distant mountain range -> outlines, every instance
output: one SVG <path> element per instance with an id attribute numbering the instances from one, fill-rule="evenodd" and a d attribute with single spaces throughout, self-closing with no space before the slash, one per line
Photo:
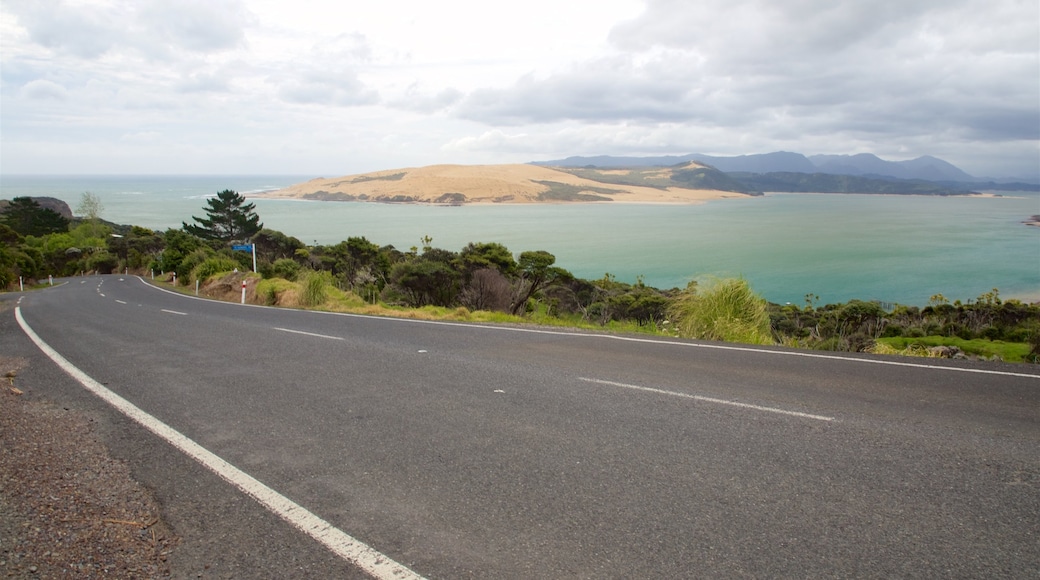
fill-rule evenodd
<path id="1" fill-rule="evenodd" d="M 691 161 L 709 165 L 726 173 L 760 174 L 781 173 L 840 175 L 886 180 L 923 180 L 958 189 L 1019 189 L 1022 184 L 989 181 L 972 176 L 950 163 L 932 156 L 924 156 L 904 161 L 886 161 L 872 154 L 842 155 L 820 155 L 806 156 L 799 153 L 781 152 L 727 157 L 693 154 L 679 156 L 627 157 L 603 156 L 577 157 L 533 163 L 537 165 L 563 167 L 625 167 L 670 166 Z"/>

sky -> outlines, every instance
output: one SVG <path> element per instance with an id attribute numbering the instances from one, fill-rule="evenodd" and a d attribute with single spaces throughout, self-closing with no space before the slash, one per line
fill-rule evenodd
<path id="1" fill-rule="evenodd" d="M 278 174 L 334 176 L 443 163 L 475 164 L 520 163 L 583 155 L 737 155 L 789 150 L 807 155 L 873 153 L 889 161 L 936 155 L 979 177 L 1040 177 L 1040 2 L 1029 0 L 537 0 L 494 2 L 483 0 L 383 0 L 362 3 L 328 0 L 0 0 L 0 174 Z"/>

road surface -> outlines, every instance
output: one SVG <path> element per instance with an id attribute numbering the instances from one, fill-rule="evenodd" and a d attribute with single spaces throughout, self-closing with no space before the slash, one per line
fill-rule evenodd
<path id="1" fill-rule="evenodd" d="M 27 329 L 92 381 L 288 503 L 291 512 L 313 516 L 394 570 L 430 578 L 880 577 L 1037 577 L 1040 573 L 1040 369 L 1033 366 L 866 356 L 502 326 L 436 323 L 265 308 L 200 300 L 163 291 L 132 275 L 66 279 L 58 287 L 24 294 L 16 309 Z M 163 503 L 169 523 L 185 538 L 172 563 L 175 569 L 217 577 L 367 577 L 370 572 L 320 542 L 175 446 L 122 414 L 47 360 L 26 377 L 56 401 L 95 414 L 106 441 Z M 16 355 L 43 357 L 8 310 L 2 313 L 0 346 Z"/>

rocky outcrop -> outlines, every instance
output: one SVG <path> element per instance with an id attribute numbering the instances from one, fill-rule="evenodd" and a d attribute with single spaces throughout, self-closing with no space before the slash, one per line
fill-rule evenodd
<path id="1" fill-rule="evenodd" d="M 67 219 L 73 219 L 73 214 L 71 208 L 65 201 L 56 198 L 48 197 L 30 197 L 42 208 L 54 211 Z M 4 213 L 11 200 L 0 200 L 0 213 Z"/>

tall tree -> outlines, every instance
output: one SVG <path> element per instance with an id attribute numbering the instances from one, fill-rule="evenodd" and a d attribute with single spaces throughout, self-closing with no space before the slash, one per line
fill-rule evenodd
<path id="1" fill-rule="evenodd" d="M 77 207 L 77 211 L 91 226 L 92 237 L 98 237 L 100 230 L 100 217 L 104 207 L 99 197 L 91 192 L 83 192 L 80 203 Z"/>
<path id="2" fill-rule="evenodd" d="M 247 203 L 244 197 L 232 190 L 225 190 L 218 193 L 216 197 L 207 200 L 207 218 L 192 217 L 197 224 L 189 224 L 182 222 L 183 229 L 187 232 L 203 239 L 227 242 L 247 239 L 258 233 L 263 228 L 263 224 L 259 222 L 259 216 L 254 212 L 255 204 Z"/>

